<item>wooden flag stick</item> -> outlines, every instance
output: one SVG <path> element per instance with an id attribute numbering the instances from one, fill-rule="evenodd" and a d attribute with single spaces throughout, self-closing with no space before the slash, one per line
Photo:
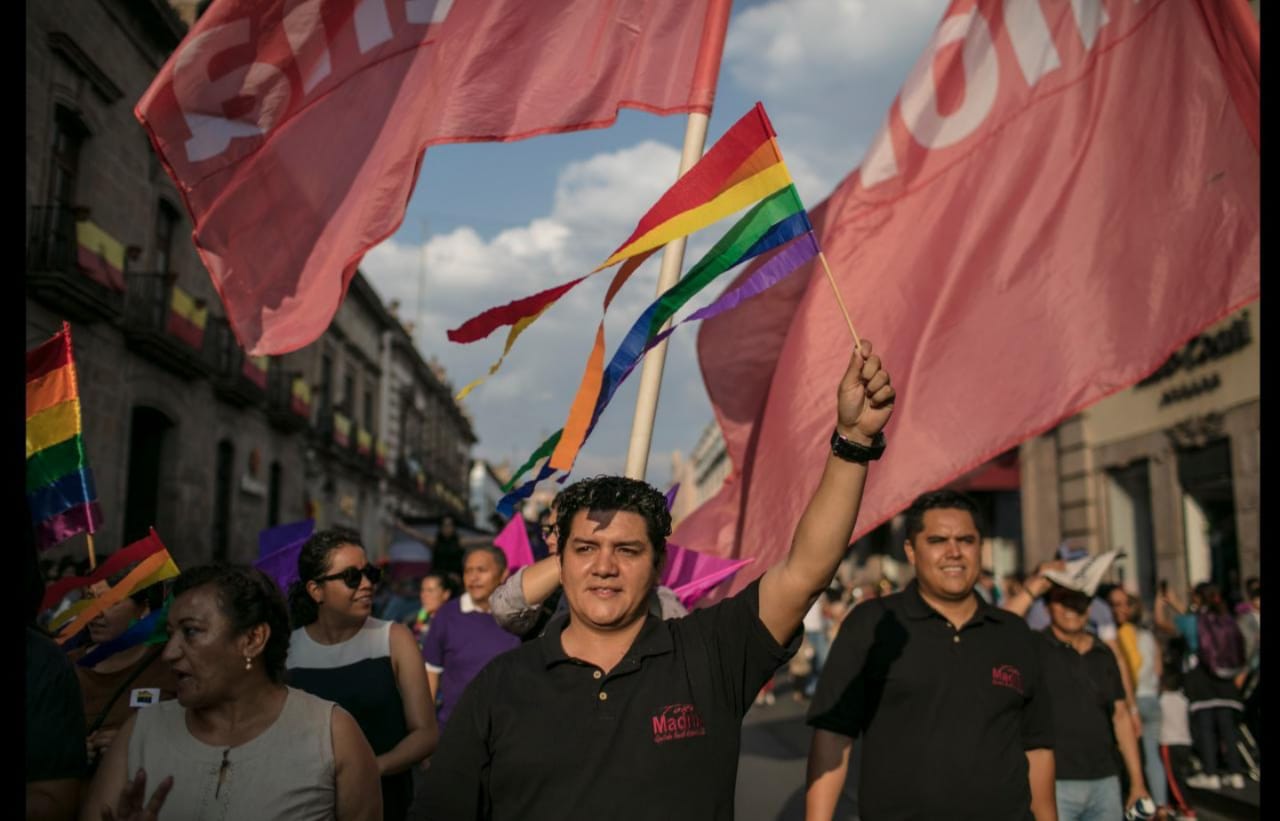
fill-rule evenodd
<path id="1" fill-rule="evenodd" d="M 91 570 L 95 569 L 96 565 L 95 545 L 94 544 L 93 533 L 86 533 L 88 550 L 89 568 Z"/>
<path id="2" fill-rule="evenodd" d="M 635 411 L 624 476 L 644 481 L 646 472 L 668 341 L 664 340 L 653 348 L 643 360 Z M 709 120 L 709 115 L 696 112 L 689 114 L 677 179 L 682 176 L 699 161 L 703 153 Z M 684 254 L 686 238 L 682 237 L 669 242 L 664 248 L 656 294 L 660 296 L 679 281 Z M 671 324 L 669 319 L 663 326 L 663 331 Z"/>
<path id="3" fill-rule="evenodd" d="M 846 307 L 823 252 L 819 251 L 819 257 L 825 272 L 828 281 L 832 289 L 840 309 L 843 314 L 855 343 L 856 348 L 861 351 L 861 342 L 852 322 L 850 315 Z"/>

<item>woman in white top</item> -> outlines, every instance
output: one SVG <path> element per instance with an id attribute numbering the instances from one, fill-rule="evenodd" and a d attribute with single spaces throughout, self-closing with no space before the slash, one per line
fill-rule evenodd
<path id="1" fill-rule="evenodd" d="M 382 813 L 374 754 L 351 715 L 335 705 L 286 686 L 283 682 L 289 635 L 285 605 L 274 583 L 260 571 L 247 567 L 207 566 L 188 570 L 176 581 L 167 620 L 169 638 L 162 656 L 177 677 L 177 698 L 139 710 L 122 726 L 95 775 L 81 819 L 173 819 L 177 821 L 221 821 L 225 819 L 276 818 L 352 821 L 377 821 Z M 147 782 L 156 787 L 147 800 Z"/>

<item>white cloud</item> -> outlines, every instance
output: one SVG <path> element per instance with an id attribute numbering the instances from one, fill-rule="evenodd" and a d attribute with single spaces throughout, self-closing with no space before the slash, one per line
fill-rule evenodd
<path id="1" fill-rule="evenodd" d="M 725 53 L 737 82 L 745 88 L 775 92 L 792 91 L 809 85 L 827 83 L 836 77 L 853 77 L 859 69 L 871 69 L 898 61 L 904 51 L 919 47 L 936 25 L 945 6 L 945 0 L 895 0 L 891 5 L 880 0 L 776 0 L 741 11 L 732 20 Z"/>
<path id="2" fill-rule="evenodd" d="M 762 99 L 779 134 L 779 140 L 800 193 L 808 206 L 815 206 L 857 165 L 912 65 L 916 61 L 946 8 L 947 0 L 779 0 L 742 9 L 732 18 L 725 48 L 725 70 L 743 90 Z"/>

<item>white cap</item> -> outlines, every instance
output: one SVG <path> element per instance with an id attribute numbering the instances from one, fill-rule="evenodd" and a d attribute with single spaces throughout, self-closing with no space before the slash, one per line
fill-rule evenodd
<path id="1" fill-rule="evenodd" d="M 1093 596 L 1106 573 L 1116 558 L 1122 555 L 1119 551 L 1113 550 L 1094 556 L 1090 556 L 1067 562 L 1064 570 L 1051 569 L 1043 573 L 1045 578 L 1062 587 Z"/>

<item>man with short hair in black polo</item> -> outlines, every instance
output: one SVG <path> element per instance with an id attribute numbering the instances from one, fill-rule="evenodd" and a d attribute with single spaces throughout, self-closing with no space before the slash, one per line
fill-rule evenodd
<path id="1" fill-rule="evenodd" d="M 885 447 L 881 431 L 892 413 L 894 391 L 867 341 L 854 353 L 837 391 L 837 421 L 822 477 L 797 527 L 788 556 L 735 596 L 679 619 L 665 621 L 648 612 L 648 599 L 658 580 L 671 523 L 663 495 L 643 482 L 619 477 L 599 477 L 574 483 L 557 497 L 561 576 L 569 613 L 552 620 L 541 637 L 495 659 L 472 682 L 455 709 L 428 770 L 426 789 L 431 818 L 452 821 L 587 818 L 711 821 L 732 819 L 742 720 L 758 690 L 796 650 L 803 616 L 832 578 L 852 533 L 870 461 Z"/>
<path id="2" fill-rule="evenodd" d="M 864 821 L 967 819 L 990 821 L 1043 821 L 1056 818 L 1050 698 L 1040 668 L 1039 639 L 1017 616 L 989 605 L 973 591 L 981 570 L 981 535 L 975 503 L 961 493 L 941 491 L 920 495 L 907 511 L 905 552 L 917 575 L 902 592 L 866 602 L 850 611 L 835 639 L 807 717 L 814 729 L 808 765 L 806 819 L 832 819 L 845 781 L 854 738 L 862 745 L 856 810 Z"/>

